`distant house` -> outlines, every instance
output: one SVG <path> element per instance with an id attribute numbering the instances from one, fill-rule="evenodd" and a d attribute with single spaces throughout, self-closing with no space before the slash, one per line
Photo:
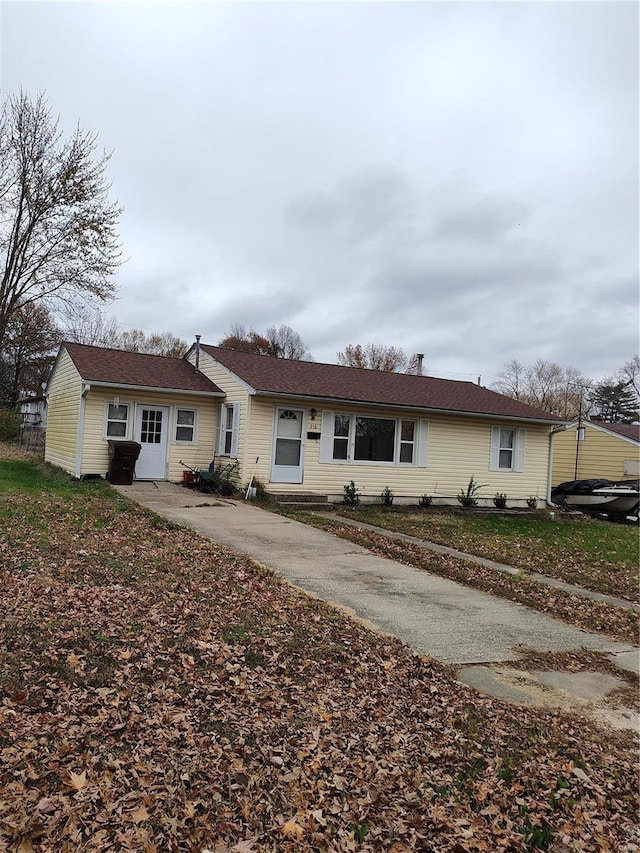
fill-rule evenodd
<path id="1" fill-rule="evenodd" d="M 194 345 L 182 360 L 63 343 L 47 388 L 49 415 L 46 458 L 78 476 L 106 472 L 108 463 L 108 440 L 133 439 L 144 445 L 135 473 L 136 479 L 181 480 L 180 459 L 197 468 L 237 458 L 242 485 L 248 482 L 254 467 L 257 477 L 272 494 L 312 493 L 341 501 L 344 486 L 353 480 L 365 500 L 377 500 L 387 485 L 399 500 L 417 501 L 423 493 L 453 500 L 473 475 L 483 487 L 480 495 L 490 502 L 496 492 L 504 492 L 512 505 L 523 504 L 530 495 L 547 496 L 551 428 L 561 422 L 555 417 L 472 383 L 274 358 L 204 345 Z"/>
<path id="2" fill-rule="evenodd" d="M 22 424 L 26 426 L 37 426 L 42 428 L 46 427 L 47 414 L 46 403 L 46 397 L 43 395 L 33 395 L 20 398 L 17 402 L 19 408 Z"/>
<path id="3" fill-rule="evenodd" d="M 640 424 L 624 424 L 589 421 L 569 423 L 567 430 L 556 434 L 553 440 L 553 455 L 552 482 L 554 486 L 560 483 L 580 479 L 607 479 L 615 481 L 627 478 L 637 479 L 640 475 Z M 578 427 L 583 428 L 583 438 L 578 442 Z"/>

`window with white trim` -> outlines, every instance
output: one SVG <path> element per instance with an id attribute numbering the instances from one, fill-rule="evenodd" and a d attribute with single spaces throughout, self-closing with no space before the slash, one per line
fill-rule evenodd
<path id="1" fill-rule="evenodd" d="M 380 463 L 426 467 L 426 446 L 428 425 L 426 421 L 390 418 L 371 417 L 352 414 L 337 413 L 325 411 L 322 418 L 322 430 L 319 462 Z"/>
<path id="2" fill-rule="evenodd" d="M 195 433 L 196 411 L 193 409 L 177 409 L 176 416 L 176 423 L 175 438 L 176 442 L 187 443 L 193 443 L 195 440 Z"/>
<path id="3" fill-rule="evenodd" d="M 508 472 L 506 471 L 520 472 L 524 471 L 526 433 L 524 429 L 507 428 L 499 426 L 491 427 L 490 465 L 488 470 Z"/>
<path id="4" fill-rule="evenodd" d="M 219 406 L 216 449 L 216 453 L 222 456 L 237 457 L 240 419 L 240 403 L 223 404 Z"/>
<path id="5" fill-rule="evenodd" d="M 108 403 L 107 408 L 106 432 L 107 438 L 125 438 L 127 433 L 128 416 L 129 408 L 128 404 L 122 404 Z"/>

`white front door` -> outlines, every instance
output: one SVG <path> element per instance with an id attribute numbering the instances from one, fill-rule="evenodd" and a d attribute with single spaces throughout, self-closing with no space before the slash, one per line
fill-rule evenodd
<path id="1" fill-rule="evenodd" d="M 141 450 L 135 468 L 135 479 L 144 480 L 165 479 L 166 471 L 169 418 L 169 407 L 154 407 L 143 405 L 138 405 L 136 411 L 135 441 L 141 443 Z"/>
<path id="2" fill-rule="evenodd" d="M 273 453 L 270 478 L 272 482 L 291 483 L 301 483 L 303 479 L 304 442 L 303 437 L 304 415 L 303 410 L 284 408 L 276 408 L 274 430 Z"/>

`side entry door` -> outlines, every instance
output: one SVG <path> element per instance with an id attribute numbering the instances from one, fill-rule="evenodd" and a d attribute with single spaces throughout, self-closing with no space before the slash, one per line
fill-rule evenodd
<path id="1" fill-rule="evenodd" d="M 135 480 L 164 480 L 166 476 L 169 418 L 169 408 L 138 405 L 136 411 L 135 441 L 141 443 L 141 449 L 135 468 Z"/>

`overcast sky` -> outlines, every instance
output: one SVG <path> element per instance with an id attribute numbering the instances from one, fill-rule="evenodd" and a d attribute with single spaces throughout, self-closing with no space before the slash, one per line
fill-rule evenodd
<path id="1" fill-rule="evenodd" d="M 100 145 L 114 152 L 108 169 L 114 196 L 125 208 L 119 228 L 127 262 L 118 273 L 120 297 L 108 310 L 123 324 L 216 343 L 234 320 L 258 329 L 285 322 L 299 332 L 318 361 L 333 361 L 345 344 L 374 341 L 423 352 L 430 375 L 490 382 L 507 359 L 530 363 L 540 356 L 580 368 L 594 379 L 613 372 L 638 351 L 639 196 L 638 191 L 638 4 L 634 2 L 367 3 L 1 3 L 1 93 L 44 91 L 65 127 L 97 131 Z"/>

